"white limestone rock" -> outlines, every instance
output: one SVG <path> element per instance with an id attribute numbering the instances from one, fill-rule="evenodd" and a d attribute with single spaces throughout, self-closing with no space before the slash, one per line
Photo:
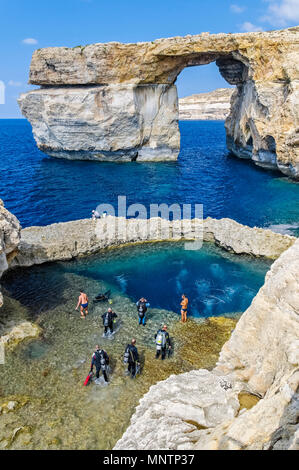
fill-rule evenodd
<path id="1" fill-rule="evenodd" d="M 180 144 L 180 138 L 178 126 L 178 104 L 176 87 L 167 85 L 153 85 L 114 84 L 101 86 L 49 88 L 31 91 L 20 96 L 19 101 L 22 113 L 31 123 L 35 140 L 39 148 L 47 154 L 59 158 L 105 161 L 149 161 L 176 160 L 179 152 Z"/>

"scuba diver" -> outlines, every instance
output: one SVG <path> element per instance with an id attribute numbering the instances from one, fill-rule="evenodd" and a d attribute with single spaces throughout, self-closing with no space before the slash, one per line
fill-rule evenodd
<path id="1" fill-rule="evenodd" d="M 143 324 L 141 325 L 145 326 L 146 324 L 146 315 L 147 309 L 150 305 L 144 297 L 143 297 L 136 303 L 139 319 L 139 325 Z"/>
<path id="2" fill-rule="evenodd" d="M 92 356 L 92 359 L 90 373 L 94 372 L 93 371 L 93 368 L 95 365 L 96 369 L 96 378 L 98 379 L 100 375 L 101 370 L 102 371 L 105 382 L 108 383 L 107 368 L 109 364 L 109 357 L 106 351 L 102 349 L 97 345 L 96 344 L 96 349 Z"/>
<path id="3" fill-rule="evenodd" d="M 108 311 L 102 315 L 104 330 L 104 334 L 106 337 L 109 329 L 110 335 L 113 334 L 113 325 L 116 320 L 115 319 L 117 318 L 117 314 L 114 312 L 113 312 L 111 308 L 108 308 Z"/>
<path id="4" fill-rule="evenodd" d="M 167 325 L 164 325 L 161 330 L 160 328 L 155 336 L 156 346 L 156 359 L 158 359 L 161 353 L 162 360 L 164 360 L 165 359 L 167 350 L 168 350 L 168 358 L 170 355 L 171 349 L 171 345 L 169 333 L 167 331 Z"/>
<path id="5" fill-rule="evenodd" d="M 109 300 L 111 294 L 111 290 L 110 290 L 105 293 L 99 293 L 95 298 L 93 301 L 95 303 L 105 301 L 110 301 L 108 302 L 111 303 L 113 302 Z"/>
<path id="6" fill-rule="evenodd" d="M 139 355 L 136 346 L 136 339 L 132 339 L 131 344 L 128 344 L 125 351 L 124 355 L 124 359 L 123 361 L 125 365 L 128 365 L 127 375 L 130 375 L 132 379 L 136 377 L 137 373 L 141 372 L 140 371 Z"/>

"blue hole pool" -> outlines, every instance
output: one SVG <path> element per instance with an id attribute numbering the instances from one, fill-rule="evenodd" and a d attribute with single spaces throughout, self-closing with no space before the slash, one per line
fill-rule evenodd
<path id="1" fill-rule="evenodd" d="M 9 272 L 4 279 L 4 285 L 13 296 L 32 309 L 34 313 L 49 309 L 74 297 L 74 305 L 78 295 L 78 286 L 86 291 L 91 299 L 98 293 L 93 286 L 92 291 L 88 287 L 88 280 L 98 281 L 98 291 L 112 288 L 112 297 L 117 293 L 137 301 L 142 295 L 146 297 L 153 308 L 165 309 L 179 313 L 180 298 L 182 293 L 186 293 L 190 301 L 189 313 L 196 317 L 205 317 L 244 312 L 264 282 L 264 277 L 271 263 L 266 260 L 230 254 L 210 244 L 205 244 L 200 251 L 186 251 L 182 243 L 160 243 L 133 246 L 102 252 L 94 256 L 69 262 L 50 264 Z M 70 274 L 76 275 L 76 282 L 72 285 Z"/>

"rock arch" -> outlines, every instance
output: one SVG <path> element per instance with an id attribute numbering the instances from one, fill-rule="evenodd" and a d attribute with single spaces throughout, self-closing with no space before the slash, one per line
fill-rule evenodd
<path id="1" fill-rule="evenodd" d="M 279 31 L 236 34 L 215 34 L 203 33 L 199 35 L 161 39 L 151 42 L 132 44 L 110 43 L 71 48 L 48 48 L 35 51 L 30 68 L 30 82 L 42 88 L 20 96 L 19 103 L 23 114 L 31 122 L 36 142 L 40 149 L 56 157 L 104 160 L 175 160 L 179 154 L 180 140 L 178 125 L 178 102 L 175 81 L 180 72 L 186 67 L 206 64 L 215 61 L 222 76 L 231 84 L 237 85 L 231 101 L 231 112 L 226 121 L 227 145 L 229 150 L 239 157 L 252 159 L 256 164 L 269 168 L 277 168 L 291 177 L 299 178 L 299 116 L 298 112 L 299 86 L 298 53 L 299 27 Z"/>

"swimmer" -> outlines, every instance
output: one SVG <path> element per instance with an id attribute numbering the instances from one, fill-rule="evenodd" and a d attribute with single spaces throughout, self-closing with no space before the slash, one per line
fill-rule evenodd
<path id="1" fill-rule="evenodd" d="M 187 322 L 187 313 L 188 303 L 188 299 L 185 294 L 182 295 L 181 310 L 181 322 L 183 323 Z"/>
<path id="2" fill-rule="evenodd" d="M 88 314 L 88 298 L 86 294 L 82 291 L 80 291 L 80 295 L 78 301 L 78 303 L 76 309 L 77 311 L 80 305 L 81 313 L 81 318 L 85 319 Z"/>

